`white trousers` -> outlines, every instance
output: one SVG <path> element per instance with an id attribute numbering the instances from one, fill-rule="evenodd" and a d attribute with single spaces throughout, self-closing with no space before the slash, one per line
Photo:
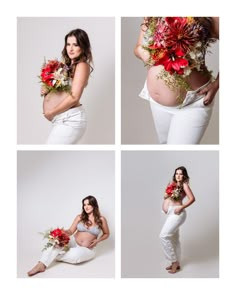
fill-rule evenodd
<path id="1" fill-rule="evenodd" d="M 179 206 L 169 206 L 167 214 L 167 218 L 164 224 L 160 234 L 160 238 L 162 246 L 165 256 L 168 261 L 173 262 L 180 261 L 181 257 L 181 249 L 179 237 L 179 228 L 184 222 L 186 218 L 186 211 L 184 210 L 178 215 L 174 213 L 175 208 Z"/>
<path id="2" fill-rule="evenodd" d="M 46 143 L 49 144 L 76 144 L 78 140 L 82 137 L 86 129 L 87 121 L 86 114 L 84 109 L 82 105 L 81 106 L 73 108 L 70 109 L 54 117 L 52 121 L 52 129 L 50 133 Z"/>
<path id="3" fill-rule="evenodd" d="M 188 91 L 185 98 L 184 103 L 180 106 L 170 107 L 164 106 L 158 103 L 151 98 L 147 89 L 146 82 L 140 96 L 144 98 L 149 100 L 156 131 L 160 144 L 199 144 L 209 123 L 212 113 L 213 106 L 214 102 L 206 106 L 203 103 L 205 95 L 198 95 L 198 91 L 205 86 L 210 83 L 210 81 L 198 89 L 193 91 Z"/>
<path id="4" fill-rule="evenodd" d="M 72 236 L 71 239 L 69 243 L 69 247 L 70 247 L 68 251 L 64 251 L 58 248 L 52 247 L 50 247 L 43 251 L 42 255 L 39 261 L 42 262 L 47 268 L 54 260 L 58 261 L 67 262 L 67 263 L 76 264 L 90 260 L 94 258 L 96 253 L 95 248 L 91 249 L 78 245 L 75 240 Z"/>

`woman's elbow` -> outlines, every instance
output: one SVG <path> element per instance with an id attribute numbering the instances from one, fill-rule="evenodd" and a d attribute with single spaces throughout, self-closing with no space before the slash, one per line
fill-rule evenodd
<path id="1" fill-rule="evenodd" d="M 71 102 L 72 106 L 77 105 L 80 99 L 80 96 L 76 95 L 75 96 L 72 92 L 71 97 Z"/>
<path id="2" fill-rule="evenodd" d="M 136 47 L 135 45 L 134 51 L 133 51 L 135 56 L 139 58 L 138 53 L 137 45 Z"/>
<path id="3" fill-rule="evenodd" d="M 142 47 L 142 45 L 138 44 L 137 44 L 134 49 L 134 53 L 137 58 L 141 59 L 141 56 L 140 51 Z"/>

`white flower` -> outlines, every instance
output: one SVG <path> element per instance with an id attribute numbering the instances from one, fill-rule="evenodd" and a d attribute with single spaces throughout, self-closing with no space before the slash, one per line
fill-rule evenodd
<path id="1" fill-rule="evenodd" d="M 189 76 L 191 72 L 192 71 L 190 67 L 185 67 L 184 70 L 184 76 Z"/>
<path id="2" fill-rule="evenodd" d="M 195 53 L 194 51 L 190 51 L 189 54 L 189 55 L 191 59 L 195 59 L 196 54 Z"/>
<path id="3" fill-rule="evenodd" d="M 195 45 L 196 49 L 197 48 L 202 46 L 202 44 L 199 40 Z"/>

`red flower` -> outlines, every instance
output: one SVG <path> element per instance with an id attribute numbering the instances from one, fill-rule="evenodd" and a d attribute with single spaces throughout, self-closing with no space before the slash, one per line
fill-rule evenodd
<path id="1" fill-rule="evenodd" d="M 165 17 L 165 21 L 170 25 L 173 25 L 175 23 L 179 23 L 183 25 L 185 25 L 187 22 L 187 17 Z"/>
<path id="2" fill-rule="evenodd" d="M 54 74 L 54 72 L 60 68 L 61 67 L 63 67 L 63 64 L 60 62 L 56 60 L 49 60 L 47 64 L 45 64 L 41 71 L 41 76 L 42 82 L 46 83 L 49 86 L 53 86 Z"/>
<path id="3" fill-rule="evenodd" d="M 179 49 L 183 51 L 185 54 L 191 50 L 191 49 L 194 45 L 199 39 L 200 30 L 200 26 L 197 24 L 188 23 L 187 18 L 188 17 L 166 17 L 165 19 L 167 23 L 167 27 L 165 33 L 165 46 L 173 50 Z"/>
<path id="4" fill-rule="evenodd" d="M 43 250 L 44 250 L 50 247 L 61 248 L 66 251 L 69 249 L 69 245 L 70 238 L 63 228 L 62 229 L 58 228 L 56 228 L 56 229 L 48 231 L 44 234 L 44 238 L 47 238 L 48 240 L 47 244 L 45 245 Z"/>
<path id="5" fill-rule="evenodd" d="M 69 76 L 68 72 L 69 70 L 68 66 L 61 62 L 57 60 L 48 60 L 48 63 L 44 62 L 44 64 L 42 68 L 41 67 L 41 72 L 39 78 L 40 78 L 40 82 L 45 86 L 48 91 L 49 92 L 54 90 L 55 91 L 66 91 L 70 90 Z"/>
<path id="6" fill-rule="evenodd" d="M 50 232 L 50 236 L 51 234 L 54 238 L 62 236 L 62 230 L 58 228 Z"/>
<path id="7" fill-rule="evenodd" d="M 169 195 L 172 195 L 173 191 L 175 190 L 177 185 L 176 184 L 174 181 L 173 183 L 169 184 L 166 189 L 166 193 Z"/>
<path id="8" fill-rule="evenodd" d="M 188 67 L 188 60 L 184 58 L 183 59 L 184 54 L 185 53 L 178 49 L 177 49 L 173 51 L 166 51 L 165 54 L 162 59 L 161 58 L 158 62 L 159 65 L 163 65 L 166 71 L 167 71 L 171 74 L 176 73 L 180 75 L 183 75 L 184 73 L 184 69 L 187 65 Z"/>

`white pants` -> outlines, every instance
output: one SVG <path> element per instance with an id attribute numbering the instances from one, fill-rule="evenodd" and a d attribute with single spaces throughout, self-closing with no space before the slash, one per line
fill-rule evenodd
<path id="1" fill-rule="evenodd" d="M 94 258 L 96 253 L 95 248 L 91 249 L 78 245 L 75 240 L 72 236 L 69 245 L 70 249 L 68 251 L 64 251 L 58 248 L 52 247 L 50 247 L 43 251 L 42 255 L 39 261 L 41 262 L 47 267 L 55 260 L 69 263 L 74 264 L 76 264 L 90 260 Z"/>
<path id="2" fill-rule="evenodd" d="M 184 103 L 180 106 L 170 107 L 164 106 L 158 103 L 151 98 L 148 92 L 147 87 L 145 82 L 144 88 L 139 96 L 149 100 L 155 126 L 156 131 L 159 139 L 160 144 L 199 144 L 209 123 L 211 116 L 214 102 L 206 106 L 203 104 L 204 96 L 206 95 L 198 95 L 197 92 L 202 88 L 206 86 L 210 81 L 198 89 L 193 91 L 188 91 L 185 98 Z"/>
<path id="3" fill-rule="evenodd" d="M 168 261 L 173 262 L 180 261 L 181 255 L 181 248 L 179 238 L 179 228 L 184 222 L 186 218 L 186 211 L 184 210 L 178 215 L 174 213 L 175 208 L 179 207 L 177 206 L 169 206 L 167 214 L 167 218 L 164 224 L 160 234 L 160 238 L 163 249 L 165 256 Z"/>
<path id="4" fill-rule="evenodd" d="M 50 133 L 46 143 L 49 144 L 74 144 L 81 138 L 85 131 L 86 130 L 87 120 L 85 111 L 82 105 L 81 106 L 73 108 L 70 109 L 54 117 L 52 121 L 52 129 Z"/>

